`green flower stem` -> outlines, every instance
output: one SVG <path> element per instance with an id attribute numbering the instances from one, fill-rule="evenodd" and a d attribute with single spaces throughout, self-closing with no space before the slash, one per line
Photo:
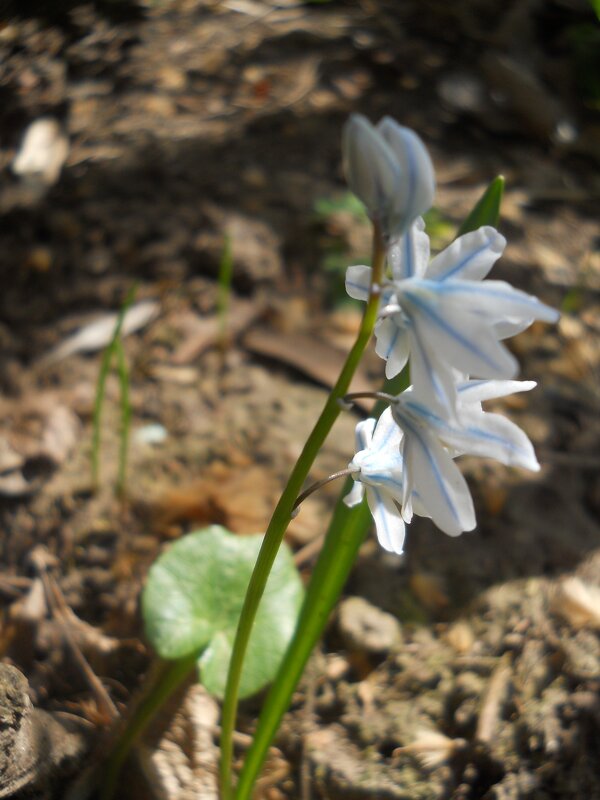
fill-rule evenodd
<path id="1" fill-rule="evenodd" d="M 294 635 L 261 711 L 260 718 L 243 766 L 235 793 L 236 800 L 248 800 L 269 748 L 283 716 L 290 704 L 293 693 L 313 649 L 322 634 L 330 614 L 342 591 L 361 545 L 372 523 L 371 513 L 366 502 L 350 510 L 341 500 L 350 489 L 352 481 L 348 479 L 337 504 L 325 539 L 325 543 L 313 572 Z M 401 375 L 386 384 L 385 390 L 395 396 L 408 386 L 408 368 Z M 386 406 L 386 402 L 380 402 L 374 407 L 373 416 L 377 417 Z"/>
<path id="2" fill-rule="evenodd" d="M 338 400 L 347 393 L 351 380 L 373 331 L 376 322 L 385 260 L 385 248 L 378 226 L 374 225 L 373 241 L 372 280 L 373 284 L 356 341 L 348 356 L 336 383 L 305 445 L 271 518 L 248 587 L 233 647 L 222 712 L 222 719 L 220 775 L 221 800 L 228 800 L 232 797 L 231 784 L 231 772 L 233 749 L 233 736 L 237 713 L 238 697 L 244 658 L 254 621 L 273 563 L 290 520 L 295 501 L 300 492 L 315 459 L 341 410 Z"/>
<path id="3" fill-rule="evenodd" d="M 143 698 L 133 714 L 127 723 L 106 763 L 102 769 L 104 776 L 102 780 L 102 788 L 99 796 L 101 800 L 112 800 L 117 788 L 117 781 L 123 764 L 135 742 L 155 714 L 169 698 L 181 685 L 197 664 L 198 653 L 175 661 L 165 661 L 159 662 L 157 671 L 152 674 L 143 691 Z"/>

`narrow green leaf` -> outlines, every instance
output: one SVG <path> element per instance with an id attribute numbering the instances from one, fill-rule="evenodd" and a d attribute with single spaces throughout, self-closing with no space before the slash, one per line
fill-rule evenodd
<path id="1" fill-rule="evenodd" d="M 137 282 L 129 289 L 118 315 L 113 335 L 103 354 L 95 393 L 92 427 L 92 446 L 91 457 L 92 479 L 93 486 L 97 489 L 99 484 L 100 470 L 101 418 L 105 395 L 106 382 L 109 371 L 120 340 L 121 332 L 126 313 L 132 304 L 137 290 Z M 122 400 L 122 410 L 123 420 L 125 420 L 125 402 Z M 123 386 L 121 375 L 121 391 Z"/>
<path id="2" fill-rule="evenodd" d="M 459 229 L 456 236 L 460 236 L 471 231 L 475 230 L 484 225 L 498 226 L 500 215 L 500 207 L 503 194 L 505 181 L 503 176 L 497 176 L 490 184 Z"/>
<path id="3" fill-rule="evenodd" d="M 217 525 L 187 535 L 177 542 L 158 559 L 150 570 L 142 601 L 142 606 L 147 636 L 160 656 L 167 659 L 181 659 L 195 652 L 200 654 L 198 664 L 202 682 L 209 691 L 219 697 L 223 695 L 232 646 L 247 586 L 263 539 L 262 535 L 238 537 Z M 242 675 L 240 695 L 245 697 L 257 692 L 274 677 L 295 628 L 298 613 L 303 597 L 303 587 L 289 550 L 284 545 L 277 555 L 252 632 Z"/>
<path id="4" fill-rule="evenodd" d="M 129 388 L 129 372 L 121 335 L 119 335 L 114 344 L 117 360 L 117 365 L 120 388 L 121 408 L 121 424 L 117 482 L 116 487 L 117 495 L 121 498 L 125 496 L 129 442 L 132 411 Z"/>
<path id="5" fill-rule="evenodd" d="M 228 319 L 231 296 L 231 289 L 233 270 L 233 258 L 231 238 L 228 234 L 226 234 L 219 267 L 218 279 L 217 311 L 219 322 L 219 341 L 222 352 L 224 352 L 227 344 L 227 333 Z"/>

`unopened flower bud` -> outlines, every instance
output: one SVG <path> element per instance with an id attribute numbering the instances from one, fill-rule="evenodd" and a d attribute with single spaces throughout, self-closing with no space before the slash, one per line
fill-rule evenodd
<path id="1" fill-rule="evenodd" d="M 424 145 L 415 133 L 399 125 L 389 117 L 384 118 L 375 128 L 363 115 L 352 115 L 345 127 L 343 144 L 345 173 L 350 188 L 365 205 L 371 218 L 379 224 L 385 237 L 389 240 L 394 240 L 404 234 L 416 217 L 428 210 L 432 203 L 435 184 L 432 164 Z"/>
<path id="2" fill-rule="evenodd" d="M 404 233 L 408 229 L 414 220 L 432 207 L 435 188 L 434 171 L 430 156 L 419 136 L 411 130 L 400 125 L 390 117 L 384 117 L 377 126 L 377 130 L 393 151 L 400 169 L 402 177 L 397 188 L 390 214 L 390 226 Z"/>

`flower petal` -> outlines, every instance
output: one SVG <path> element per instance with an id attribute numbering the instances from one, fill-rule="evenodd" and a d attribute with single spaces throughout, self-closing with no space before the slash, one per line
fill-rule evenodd
<path id="1" fill-rule="evenodd" d="M 414 395 L 428 404 L 444 416 L 454 418 L 456 403 L 456 393 L 454 373 L 449 364 L 438 358 L 438 351 L 429 347 L 419 334 L 422 329 L 420 325 L 413 325 L 409 333 L 411 360 L 410 369 Z"/>
<path id="2" fill-rule="evenodd" d="M 399 406 L 394 406 L 394 415 L 404 429 L 405 439 L 403 451 L 406 473 L 424 508 L 438 527 L 449 535 L 454 536 L 474 528 L 476 523 L 472 499 L 466 481 L 450 455 L 426 428 L 413 424 Z"/>
<path id="3" fill-rule="evenodd" d="M 533 390 L 538 384 L 534 381 L 487 380 L 471 380 L 457 384 L 457 390 L 460 404 L 480 403 L 492 399 L 508 396 L 516 393 Z"/>
<path id="4" fill-rule="evenodd" d="M 346 272 L 345 284 L 346 290 L 349 296 L 355 299 L 364 301 L 368 300 L 370 289 L 372 271 L 371 267 L 362 265 L 349 266 Z"/>
<path id="5" fill-rule="evenodd" d="M 492 227 L 485 226 L 457 238 L 453 243 L 432 260 L 426 272 L 426 278 L 434 280 L 443 281 L 449 278 L 458 278 L 479 281 L 486 277 L 496 260 L 501 256 L 506 245 L 506 239 Z"/>
<path id="6" fill-rule="evenodd" d="M 375 349 L 378 355 L 386 361 L 385 375 L 390 380 L 402 371 L 409 357 L 409 340 L 405 327 L 397 323 L 397 319 L 401 321 L 400 314 L 382 319 L 377 324 L 375 330 L 376 342 Z"/>
<path id="7" fill-rule="evenodd" d="M 446 303 L 446 296 L 430 290 L 431 285 L 440 287 L 448 285 L 425 281 L 407 282 L 402 291 L 401 304 L 406 314 L 410 316 L 412 323 L 412 330 L 431 362 L 437 355 L 438 363 L 444 362 L 468 374 L 484 378 L 512 378 L 518 370 L 517 361 L 496 338 L 490 320 L 472 309 L 476 302 L 472 300 L 471 305 L 460 309 L 453 296 Z"/>
<path id="8" fill-rule="evenodd" d="M 501 340 L 511 337 L 527 329 L 534 321 L 533 317 L 521 319 L 512 319 L 508 318 L 504 320 L 494 323 L 494 332 L 496 337 Z"/>
<path id="9" fill-rule="evenodd" d="M 372 439 L 371 448 L 375 451 L 382 451 L 388 449 L 393 449 L 400 455 L 400 444 L 403 434 L 401 429 L 393 417 L 391 409 L 389 406 L 382 412 L 377 422 Z"/>
<path id="10" fill-rule="evenodd" d="M 465 280 L 452 280 L 437 283 L 437 290 L 445 304 L 452 305 L 456 310 L 488 317 L 491 324 L 509 320 L 516 322 L 534 319 L 554 323 L 560 316 L 559 312 L 543 303 L 537 298 L 513 287 L 505 281 L 487 280 L 481 283 Z"/>
<path id="11" fill-rule="evenodd" d="M 517 425 L 503 415 L 480 411 L 473 414 L 463 430 L 453 430 L 440 435 L 448 445 L 466 454 L 492 458 L 508 466 L 517 466 L 533 471 L 539 471 L 540 467 L 536 457 L 532 444 L 525 433 Z"/>
<path id="12" fill-rule="evenodd" d="M 405 524 L 397 507 L 392 499 L 384 492 L 372 487 L 367 487 L 367 500 L 375 523 L 377 536 L 379 543 L 386 551 L 402 555 L 405 536 Z"/>
<path id="13" fill-rule="evenodd" d="M 405 232 L 413 221 L 431 207 L 435 190 L 435 180 L 433 166 L 426 147 L 416 133 L 409 129 L 400 125 L 391 118 L 386 116 L 377 124 L 377 130 L 393 151 L 400 168 L 402 178 L 395 193 L 393 206 L 389 213 L 388 234 L 393 238 Z"/>
<path id="14" fill-rule="evenodd" d="M 352 508 L 360 503 L 364 497 L 365 489 L 364 485 L 360 481 L 356 480 L 353 482 L 353 486 L 351 490 L 343 499 L 345 505 Z"/>
<path id="15" fill-rule="evenodd" d="M 375 418 L 368 418 L 357 423 L 355 430 L 355 448 L 357 452 L 369 449 L 370 448 L 376 423 Z"/>
<path id="16" fill-rule="evenodd" d="M 397 243 L 391 247 L 388 253 L 388 260 L 392 271 L 392 275 L 395 280 L 401 280 L 411 277 L 421 277 L 425 274 L 429 262 L 430 250 L 430 242 L 429 237 L 425 232 L 425 224 L 423 218 L 419 217 Z"/>
<path id="17" fill-rule="evenodd" d="M 386 218 L 403 181 L 401 170 L 394 152 L 384 138 L 363 115 L 353 114 L 345 125 L 343 135 L 343 150 L 344 170 L 348 184 L 353 193 L 364 203 L 371 217 L 382 221 Z"/>
<path id="18" fill-rule="evenodd" d="M 531 443 L 525 433 L 517 426 L 504 416 L 482 411 L 477 403 L 466 405 L 459 408 L 460 425 L 450 423 L 434 414 L 427 406 L 408 396 L 401 404 L 412 416 L 418 418 L 445 444 L 453 450 L 455 455 L 466 454 L 492 458 L 509 466 L 519 466 L 536 472 L 540 469 Z"/>

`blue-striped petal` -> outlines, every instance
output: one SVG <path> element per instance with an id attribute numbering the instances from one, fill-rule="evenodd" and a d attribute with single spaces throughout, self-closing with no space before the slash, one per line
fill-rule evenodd
<path id="1" fill-rule="evenodd" d="M 342 148 L 345 174 L 350 189 L 365 205 L 371 218 L 383 221 L 387 218 L 402 181 L 402 171 L 393 150 L 384 138 L 363 115 L 353 114 L 344 127 Z"/>
<path id="2" fill-rule="evenodd" d="M 477 313 L 486 316 L 490 323 L 500 322 L 507 319 L 517 321 L 531 318 L 553 323 L 557 322 L 560 315 L 557 310 L 541 302 L 538 298 L 516 289 L 504 281 L 487 280 L 481 283 L 462 280 L 449 280 L 434 285 L 442 300 L 465 313 Z"/>
<path id="3" fill-rule="evenodd" d="M 391 408 L 387 407 L 380 416 L 377 422 L 372 439 L 372 449 L 377 452 L 388 450 L 397 450 L 398 454 L 400 453 L 399 448 L 402 437 L 402 431 L 394 419 L 392 413 Z"/>
<path id="4" fill-rule="evenodd" d="M 489 226 L 484 226 L 475 231 L 466 234 L 458 238 L 448 247 L 434 258 L 429 265 L 426 272 L 427 279 L 442 281 L 452 278 L 458 278 L 479 281 L 486 277 L 494 264 L 502 254 L 506 244 L 505 238 L 493 228 Z"/>
<path id="5" fill-rule="evenodd" d="M 403 452 L 405 463 L 405 472 L 413 491 L 418 492 L 420 502 L 437 526 L 447 534 L 454 536 L 474 528 L 476 524 L 473 502 L 465 480 L 452 458 L 427 428 L 415 425 L 399 406 L 394 406 L 394 414 L 403 428 L 405 435 Z"/>
<path id="6" fill-rule="evenodd" d="M 349 296 L 355 299 L 364 301 L 368 300 L 370 289 L 372 271 L 371 267 L 362 265 L 349 266 L 346 272 L 345 284 L 346 290 Z"/>
<path id="7" fill-rule="evenodd" d="M 359 422 L 356 426 L 355 431 L 355 448 L 357 453 L 364 450 L 367 450 L 371 445 L 373 433 L 377 421 L 373 418 L 369 418 Z"/>
<path id="8" fill-rule="evenodd" d="M 487 400 L 505 397 L 516 393 L 533 390 L 538 384 L 534 381 L 489 380 L 469 380 L 457 384 L 457 390 L 459 398 L 461 404 L 481 403 Z"/>
<path id="9" fill-rule="evenodd" d="M 431 285 L 442 287 L 448 284 L 437 284 L 427 281 L 411 281 L 404 284 L 400 301 L 405 313 L 410 317 L 415 335 L 420 341 L 429 358 L 437 357 L 438 362 L 444 362 L 463 372 L 480 377 L 499 378 L 511 378 L 516 374 L 518 367 L 516 360 L 497 340 L 490 319 L 477 312 L 473 314 L 473 305 L 462 307 L 452 299 L 448 302 L 445 296 L 431 289 Z M 413 383 L 418 386 L 414 378 Z"/>
<path id="10" fill-rule="evenodd" d="M 458 411 L 459 419 L 458 424 L 450 423 L 434 413 L 425 405 L 408 396 L 403 402 L 404 407 L 412 416 L 420 419 L 442 442 L 453 450 L 455 454 L 467 454 L 492 458 L 508 466 L 518 466 L 537 472 L 539 467 L 532 445 L 525 433 L 507 418 L 500 415 L 482 411 L 478 403 L 460 406 Z"/>
<path id="11" fill-rule="evenodd" d="M 411 328 L 409 333 L 410 343 L 411 363 L 410 367 L 414 393 L 438 412 L 449 417 L 455 417 L 456 399 L 456 393 L 454 373 L 449 363 L 440 358 L 435 350 L 428 347 L 425 338 L 422 333 L 423 327 L 418 321 Z"/>
<path id="12" fill-rule="evenodd" d="M 377 537 L 380 544 L 386 551 L 402 555 L 405 536 L 405 525 L 400 513 L 393 500 L 383 492 L 369 485 L 366 490 L 367 500 L 375 523 Z"/>
<path id="13" fill-rule="evenodd" d="M 387 232 L 392 239 L 403 234 L 417 217 L 422 215 L 432 206 L 435 189 L 435 177 L 431 159 L 421 139 L 411 130 L 400 125 L 389 117 L 384 117 L 378 125 L 377 130 L 392 150 L 400 167 L 401 177 L 388 214 Z"/>
<path id="14" fill-rule="evenodd" d="M 401 280 L 412 277 L 423 277 L 428 267 L 430 252 L 430 244 L 429 237 L 425 232 L 425 222 L 420 216 L 402 237 L 389 249 L 388 258 L 394 280 Z"/>

